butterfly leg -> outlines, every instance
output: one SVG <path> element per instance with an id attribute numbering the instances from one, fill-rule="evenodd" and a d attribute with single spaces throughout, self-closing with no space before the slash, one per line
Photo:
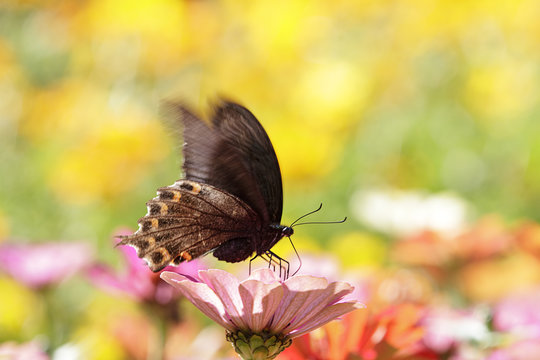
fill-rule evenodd
<path id="1" fill-rule="evenodd" d="M 267 254 L 268 257 L 268 268 L 270 269 L 272 266 L 272 271 L 275 272 L 276 270 L 276 265 L 274 261 L 273 263 L 273 259 L 272 257 L 273 253 L 269 252 L 271 253 Z M 263 254 L 263 256 L 266 255 L 266 254 Z"/>
<path id="2" fill-rule="evenodd" d="M 253 260 L 254 260 L 258 257 L 259 257 L 269 263 L 269 269 L 271 264 L 270 261 L 270 260 L 265 257 L 265 254 L 258 255 L 256 254 L 249 260 L 249 264 L 248 271 L 249 275 L 251 275 L 252 264 Z M 275 271 L 275 266 L 274 264 L 274 270 L 272 271 Z"/>
<path id="3" fill-rule="evenodd" d="M 251 275 L 252 261 L 256 259 L 259 256 L 257 255 L 253 256 L 249 261 L 249 263 L 248 274 Z"/>
<path id="4" fill-rule="evenodd" d="M 281 278 L 281 258 L 276 258 L 276 254 L 269 252 L 267 252 L 260 255 L 259 255 L 262 259 L 268 263 L 268 268 L 273 270 L 271 271 L 275 272 L 276 270 L 276 266 L 280 268 L 280 276 Z"/>
<path id="5" fill-rule="evenodd" d="M 249 274 L 251 274 L 252 261 L 259 257 L 268 263 L 268 268 L 275 272 L 277 267 L 279 270 L 279 277 L 284 279 L 285 281 L 289 276 L 290 265 L 289 262 L 274 253 L 270 251 L 266 252 L 252 257 L 249 262 Z"/>
<path id="6" fill-rule="evenodd" d="M 267 251 L 264 255 L 268 257 L 269 264 L 271 262 L 274 266 L 274 270 L 275 272 L 276 264 L 279 268 L 279 273 L 280 279 L 283 275 L 283 279 L 286 280 L 289 276 L 290 265 L 289 262 L 279 256 L 271 251 Z"/>

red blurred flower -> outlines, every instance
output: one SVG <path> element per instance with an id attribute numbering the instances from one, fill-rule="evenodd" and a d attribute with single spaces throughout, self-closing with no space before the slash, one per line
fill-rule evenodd
<path id="1" fill-rule="evenodd" d="M 328 324 L 318 331 L 296 338 L 291 347 L 283 352 L 281 359 L 292 360 L 344 360 L 357 357 L 367 360 L 376 359 L 436 359 L 435 355 L 423 347 L 421 341 L 424 331 L 419 324 L 423 311 L 419 306 L 404 304 L 390 307 L 375 315 L 371 315 L 366 311 L 359 311 L 345 315 L 342 321 Z"/>

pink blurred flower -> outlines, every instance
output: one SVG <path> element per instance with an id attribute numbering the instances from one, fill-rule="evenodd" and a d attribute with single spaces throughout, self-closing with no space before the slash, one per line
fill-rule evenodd
<path id="1" fill-rule="evenodd" d="M 494 308 L 493 325 L 496 330 L 503 332 L 509 332 L 523 339 L 540 339 L 540 289 L 532 292 L 512 295 L 498 303 Z"/>
<path id="2" fill-rule="evenodd" d="M 70 277 L 84 268 L 89 265 L 92 259 L 92 250 L 86 243 L 78 243 L 58 242 L 56 243 L 24 244 L 8 244 L 0 245 L 0 268 L 18 281 L 32 288 L 41 288 L 49 285 L 58 283 Z"/>
<path id="3" fill-rule="evenodd" d="M 525 340 L 514 343 L 510 346 L 506 348 L 497 350 L 492 353 L 486 360 L 534 360 L 538 359 L 540 352 L 540 339 L 535 339 L 533 340 Z"/>
<path id="4" fill-rule="evenodd" d="M 117 294 L 124 294 L 138 301 L 145 302 L 151 302 L 159 304 L 167 304 L 177 299 L 180 295 L 178 291 L 161 280 L 158 273 L 154 273 L 137 257 L 135 249 L 127 246 L 119 247 L 127 264 L 127 270 L 123 272 L 119 273 L 106 265 L 100 264 L 95 265 L 90 268 L 88 274 L 92 282 L 97 286 L 106 291 Z M 189 262 L 185 262 L 175 267 L 167 266 L 164 270 L 182 274 L 189 277 L 193 277 L 197 276 L 197 271 L 205 268 L 200 260 L 195 259 Z"/>
<path id="5" fill-rule="evenodd" d="M 233 343 L 237 352 L 244 358 L 251 358 L 254 353 L 262 354 L 260 358 L 272 358 L 291 344 L 291 339 L 309 332 L 347 313 L 365 306 L 355 301 L 343 302 L 343 297 L 352 292 L 353 287 L 343 282 L 328 283 L 327 279 L 304 275 L 292 277 L 283 282 L 269 269 L 256 270 L 247 280 L 240 281 L 231 274 L 221 270 L 212 269 L 198 272 L 201 282 L 172 272 L 163 272 L 160 277 L 178 289 L 202 312 L 227 330 L 227 339 Z"/>
<path id="6" fill-rule="evenodd" d="M 11 360 L 48 360 L 49 358 L 46 354 L 37 343 L 31 342 L 21 344 L 17 344 L 13 342 L 8 342 L 0 345 L 0 359 Z"/>

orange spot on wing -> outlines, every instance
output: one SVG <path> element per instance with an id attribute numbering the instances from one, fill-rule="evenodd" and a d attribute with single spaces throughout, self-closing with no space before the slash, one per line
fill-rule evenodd
<path id="1" fill-rule="evenodd" d="M 188 252 L 184 251 L 179 255 L 184 259 L 184 260 L 189 261 L 193 258 L 192 257 Z"/>

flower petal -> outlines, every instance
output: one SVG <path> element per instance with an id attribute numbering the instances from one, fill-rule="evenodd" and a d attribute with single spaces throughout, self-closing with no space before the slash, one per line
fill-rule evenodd
<path id="1" fill-rule="evenodd" d="M 211 288 L 205 283 L 194 282 L 179 274 L 172 272 L 161 272 L 161 278 L 176 288 L 203 313 L 216 322 L 227 329 L 233 331 L 236 327 L 229 322 L 225 307 L 221 300 Z"/>
<path id="2" fill-rule="evenodd" d="M 283 299 L 274 317 L 274 322 L 271 326 L 271 330 L 275 332 L 280 332 L 297 318 L 305 306 L 311 306 L 310 303 L 327 287 L 328 283 L 326 279 L 309 276 L 297 276 L 287 279 L 283 285 L 285 292 Z"/>
<path id="3" fill-rule="evenodd" d="M 317 314 L 323 309 L 339 301 L 346 295 L 352 292 L 355 289 L 350 285 L 343 282 L 333 282 L 325 289 L 323 291 L 315 292 L 313 297 L 309 306 L 305 306 L 295 319 L 283 330 L 287 332 L 303 327 L 305 323 L 311 321 L 311 318 L 317 317 Z"/>
<path id="4" fill-rule="evenodd" d="M 225 271 L 216 269 L 211 269 L 204 271 L 199 271 L 199 278 L 209 286 L 218 297 L 224 306 L 224 308 L 231 320 L 237 328 L 243 329 L 247 329 L 248 327 L 245 317 L 246 316 L 242 299 L 239 293 L 239 281 L 231 274 Z"/>
<path id="5" fill-rule="evenodd" d="M 258 280 L 268 284 L 274 283 L 280 281 L 280 279 L 276 274 L 275 272 L 267 268 L 264 268 L 256 270 L 249 276 L 248 280 Z"/>
<path id="6" fill-rule="evenodd" d="M 255 280 L 247 280 L 240 283 L 239 292 L 244 304 L 244 310 L 249 329 L 255 333 L 259 332 L 265 328 L 271 319 L 280 304 L 284 294 L 284 289 L 278 281 L 271 284 L 266 284 L 261 281 Z"/>
<path id="7" fill-rule="evenodd" d="M 297 331 L 293 331 L 288 335 L 292 338 L 300 336 L 313 330 L 347 313 L 357 309 L 365 308 L 365 305 L 358 303 L 339 303 L 331 306 L 327 307 L 304 323 L 303 327 Z"/>

